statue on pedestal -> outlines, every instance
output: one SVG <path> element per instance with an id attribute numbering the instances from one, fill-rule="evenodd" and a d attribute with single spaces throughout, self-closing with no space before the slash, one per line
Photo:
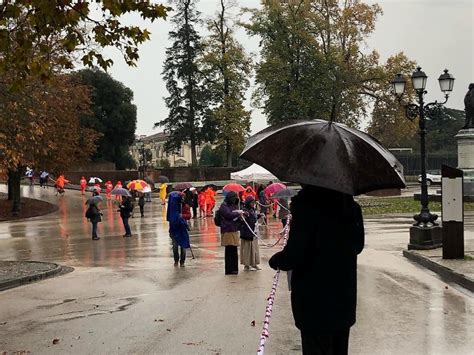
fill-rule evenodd
<path id="1" fill-rule="evenodd" d="M 467 129 L 474 128 L 474 82 L 469 85 L 468 91 L 464 99 L 465 109 L 466 118 L 465 123 L 463 129 Z"/>

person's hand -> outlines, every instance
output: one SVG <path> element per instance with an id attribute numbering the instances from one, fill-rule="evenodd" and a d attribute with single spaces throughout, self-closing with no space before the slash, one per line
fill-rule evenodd
<path id="1" fill-rule="evenodd" d="M 234 210 L 234 212 L 236 212 L 241 215 L 245 214 L 244 213 L 244 211 L 242 210 Z"/>

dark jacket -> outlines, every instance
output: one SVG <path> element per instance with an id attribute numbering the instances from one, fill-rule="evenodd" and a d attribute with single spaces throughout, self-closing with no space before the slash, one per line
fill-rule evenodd
<path id="1" fill-rule="evenodd" d="M 145 197 L 142 193 L 139 197 L 138 201 L 138 205 L 140 206 L 144 206 L 145 204 Z"/>
<path id="2" fill-rule="evenodd" d="M 247 224 L 246 224 L 242 221 L 240 224 L 240 238 L 245 240 L 249 240 L 252 241 L 255 237 L 253 233 L 255 231 L 255 227 L 258 217 L 256 210 L 253 208 L 244 206 L 243 211 L 244 209 L 244 214 L 243 218 L 244 218 Z"/>
<path id="3" fill-rule="evenodd" d="M 133 210 L 133 205 L 129 199 L 126 199 L 119 207 L 119 209 L 121 218 L 128 218 L 130 217 Z"/>
<path id="4" fill-rule="evenodd" d="M 220 227 L 221 229 L 221 233 L 235 232 L 239 230 L 239 213 L 233 211 L 237 209 L 235 206 L 231 205 L 224 201 L 221 205 L 219 209 L 221 216 L 221 223 Z"/>
<path id="5" fill-rule="evenodd" d="M 292 200 L 291 207 L 292 217 L 288 242 L 285 248 L 270 259 L 270 267 L 285 270 L 293 270 L 291 282 L 292 290 L 291 296 L 293 313 L 296 325 L 300 330 L 313 331 L 330 331 L 347 329 L 355 323 L 356 315 L 357 281 L 357 255 L 362 251 L 364 244 L 364 230 L 361 209 L 351 196 L 325 189 L 311 187 L 302 189 Z"/>
<path id="6" fill-rule="evenodd" d="M 101 214 L 99 208 L 95 205 L 93 204 L 89 206 L 90 212 L 89 212 L 91 217 L 89 219 L 91 223 L 101 222 L 102 218 L 101 219 Z"/>

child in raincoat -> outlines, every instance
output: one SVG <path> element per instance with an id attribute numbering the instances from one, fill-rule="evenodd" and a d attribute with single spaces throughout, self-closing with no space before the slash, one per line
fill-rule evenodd
<path id="1" fill-rule="evenodd" d="M 162 205 L 165 205 L 166 203 L 167 189 L 167 185 L 166 183 L 162 183 L 160 186 L 160 198 L 162 202 Z"/>
<path id="2" fill-rule="evenodd" d="M 111 200 L 112 196 L 111 194 L 113 187 L 112 181 L 111 183 L 110 179 L 109 181 L 107 181 L 105 185 L 106 189 L 106 196 L 107 200 Z"/>
<path id="3" fill-rule="evenodd" d="M 205 218 L 206 216 L 206 199 L 205 192 L 202 190 L 201 190 L 198 195 L 199 214 L 200 219 L 201 218 Z"/>
<path id="4" fill-rule="evenodd" d="M 87 181 L 83 175 L 80 180 L 80 186 L 81 194 L 84 195 L 87 187 Z"/>
<path id="5" fill-rule="evenodd" d="M 64 176 L 65 175 L 60 175 L 56 180 L 55 185 L 57 190 L 57 194 L 64 194 L 64 188 L 66 183 L 69 183 L 69 180 L 66 180 Z"/>

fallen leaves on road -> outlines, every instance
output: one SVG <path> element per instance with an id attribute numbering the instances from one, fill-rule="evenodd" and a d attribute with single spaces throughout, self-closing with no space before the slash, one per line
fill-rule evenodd
<path id="1" fill-rule="evenodd" d="M 52 340 L 54 341 L 52 342 L 54 345 L 58 344 L 60 340 L 56 338 Z"/>
<path id="2" fill-rule="evenodd" d="M 171 332 L 171 329 L 166 329 L 166 331 Z"/>
<path id="3" fill-rule="evenodd" d="M 183 345 L 194 346 L 202 345 L 203 343 L 203 341 L 201 341 L 197 343 L 191 342 L 186 342 L 182 343 Z"/>
<path id="4" fill-rule="evenodd" d="M 154 322 L 164 322 L 164 319 L 155 319 Z"/>
<path id="5" fill-rule="evenodd" d="M 251 323 L 251 326 L 254 327 L 255 327 L 255 325 L 256 323 L 254 319 Z"/>
<path id="6" fill-rule="evenodd" d="M 0 322 L 0 325 L 6 325 L 7 323 L 5 320 L 4 322 Z"/>

